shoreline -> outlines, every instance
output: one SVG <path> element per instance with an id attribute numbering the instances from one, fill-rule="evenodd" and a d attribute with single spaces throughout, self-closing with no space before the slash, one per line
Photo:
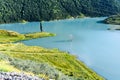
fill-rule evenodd
<path id="1" fill-rule="evenodd" d="M 46 56 L 42 59 L 43 61 L 45 57 L 45 61 L 47 57 L 48 58 L 49 55 L 50 57 L 50 58 L 47 62 L 54 67 L 57 67 L 56 68 L 56 69 L 61 71 L 66 75 L 73 76 L 73 77 L 77 76 L 78 79 L 81 73 L 82 75 L 83 73 L 86 74 L 87 77 L 88 75 L 88 78 L 95 80 L 97 79 L 102 80 L 104 80 L 104 78 L 102 77 L 93 70 L 87 66 L 86 65 L 85 63 L 78 59 L 70 53 L 71 54 L 69 54 L 65 52 L 60 51 L 57 49 L 49 49 L 49 50 L 42 47 L 40 49 L 38 46 L 34 47 L 30 46 L 25 46 L 27 45 L 21 44 L 19 46 L 19 43 L 13 44 L 11 42 L 10 46 L 9 44 L 5 44 L 7 45 L 7 47 L 5 46 L 4 48 L 4 44 L 0 44 L 0 46 L 3 45 L 0 49 L 1 49 L 0 51 L 1 53 L 1 51 L 10 56 L 12 55 L 16 58 L 19 58 L 23 60 L 26 60 L 26 58 L 29 59 L 30 56 L 28 56 L 28 54 L 23 55 L 22 53 L 21 55 L 21 52 L 24 53 L 22 52 L 26 53 L 30 53 L 30 55 L 37 55 L 38 56 L 42 58 L 42 56 L 40 55 L 42 55 Z M 14 36 L 15 38 L 15 36 L 20 37 L 18 36 L 22 34 L 20 34 L 16 32 L 12 31 L 12 32 L 14 34 L 10 35 L 11 34 L 10 32 L 9 35 L 7 35 L 9 31 L 8 32 L 4 30 L 6 34 L 4 34 L 8 37 Z M 54 61 L 54 58 L 56 61 L 56 58 L 53 56 L 56 55 L 58 60 L 61 60 L 61 58 L 59 58 L 59 56 L 63 56 L 62 57 L 62 62 L 57 61 L 59 62 Z M 33 40 L 34 34 L 33 32 L 31 35 L 31 33 L 26 36 L 29 37 L 30 37 L 29 40 L 30 38 L 31 40 L 31 36 Z M 16 55 L 16 53 L 20 53 L 21 56 L 24 56 L 27 58 L 22 57 Z M 35 57 L 31 60 L 34 61 L 34 58 L 36 62 L 36 60 L 36 56 L 32 56 Z M 71 64 L 72 61 L 75 64 Z M 57 63 L 62 63 L 62 65 L 61 65 Z M 80 70 L 84 71 L 82 72 L 82 74 Z M 73 72 L 70 71 L 73 69 Z M 35 37 L 35 38 L 39 38 L 37 37 L 39 36 Z M 52 59 L 50 59 L 53 57 L 53 61 Z M 86 76 L 83 76 L 82 77 L 86 78 L 84 77 Z M 49 54 L 46 53 L 49 52 Z M 50 53 L 54 53 L 54 55 L 53 54 Z M 55 65 L 53 66 L 53 63 Z M 45 36 L 48 37 L 50 36 Z M 13 49 L 10 48 L 12 47 Z M 41 54 L 42 53 L 43 53 L 45 54 Z M 52 61 L 48 61 L 51 60 L 52 60 Z M 68 68 L 69 70 L 66 69 Z M 23 34 L 21 35 L 23 36 Z M 42 48 L 42 52 L 41 50 Z M 79 75 L 78 73 L 79 71 Z M 19 39 L 18 40 L 19 42 Z M 64 59 L 66 60 L 63 60 Z M 69 66 L 71 67 L 68 67 Z M 80 68 L 77 68 L 78 67 Z"/>
<path id="2" fill-rule="evenodd" d="M 23 40 L 27 40 L 39 38 L 50 37 L 56 36 L 56 34 L 45 32 L 38 32 L 23 34 L 21 34 L 17 32 L 8 30 L 0 30 L 0 36 L 1 40 L 0 38 L 0 43 L 5 43 L 14 42 L 18 42 Z"/>
<path id="3" fill-rule="evenodd" d="M 83 73 L 89 78 L 93 80 L 99 79 L 100 80 L 106 80 L 98 74 L 93 70 L 87 66 L 86 65 L 85 63 L 76 58 L 76 56 L 75 56 L 70 53 L 71 54 L 61 51 L 60 51 L 57 49 L 47 49 L 42 47 L 34 46 L 29 46 L 19 43 L 14 44 L 10 43 L 12 44 L 0 44 L 0 47 L 1 45 L 3 49 L 0 49 L 0 53 L 1 52 L 4 54 L 8 55 L 10 57 L 16 58 L 17 60 L 17 58 L 22 60 L 24 61 L 28 59 L 29 60 L 35 61 L 36 63 L 36 61 L 39 62 L 39 61 L 41 62 L 41 60 L 43 60 L 42 62 L 47 63 L 46 62 L 47 58 L 49 60 L 47 61 L 50 65 L 54 67 L 61 72 L 61 71 L 65 74 L 71 76 L 78 78 L 80 78 L 79 75 L 80 73 L 81 75 L 81 76 L 85 78 L 86 77 L 82 75 Z M 30 56 L 32 56 L 32 54 L 34 58 L 31 59 Z M 59 63 L 62 63 L 60 64 L 64 66 L 62 67 L 61 65 L 61 68 Z M 43 53 L 39 53 L 41 52 L 41 48 Z M 69 70 L 67 71 L 63 71 L 61 70 Z M 53 59 L 57 59 L 57 61 L 56 61 Z M 43 55 L 44 56 L 46 57 L 43 58 Z M 55 57 L 53 56 L 57 56 L 57 58 Z M 50 52 L 48 53 L 45 52 Z M 19 57 L 18 55 L 19 52 Z M 40 59 L 41 58 L 42 58 L 44 59 Z M 70 63 L 72 62 L 73 64 Z M 73 71 L 72 73 L 70 72 Z M 81 72 L 82 70 L 82 74 Z M 20 48 L 17 48 L 18 47 Z M 60 56 L 62 57 L 59 57 Z M 44 61 L 45 59 L 45 62 Z M 77 68 L 78 67 L 80 68 Z"/>
<path id="4" fill-rule="evenodd" d="M 51 22 L 55 21 L 68 20 L 80 19 L 89 18 L 99 18 L 99 16 L 97 16 L 93 17 L 87 16 L 83 16 L 85 17 L 73 17 L 67 18 L 63 19 L 65 18 L 61 19 L 56 19 L 50 20 L 46 21 L 48 20 L 44 21 L 44 20 L 41 22 Z M 40 22 L 38 21 L 26 21 L 25 23 L 20 21 L 15 22 L 5 23 L 0 23 L 0 25 L 5 24 L 14 24 L 18 23 L 25 24 L 31 22 Z M 107 17 L 105 16 L 100 16 L 101 17 Z"/>

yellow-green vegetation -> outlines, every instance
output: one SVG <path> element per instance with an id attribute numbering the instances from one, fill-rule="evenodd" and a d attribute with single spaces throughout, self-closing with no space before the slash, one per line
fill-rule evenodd
<path id="1" fill-rule="evenodd" d="M 76 56 L 72 55 L 62 51 L 60 51 L 57 49 L 46 49 L 42 47 L 34 46 L 27 46 L 21 43 L 15 43 L 17 44 L 9 43 L 5 43 L 8 42 L 13 42 L 22 40 L 26 40 L 30 39 L 46 37 L 53 36 L 55 36 L 55 34 L 44 32 L 40 32 L 25 34 L 21 34 L 13 31 L 1 30 L 0 31 L 0 42 L 5 44 L 0 44 L 0 60 L 1 64 L 0 69 L 2 71 L 15 71 L 19 72 L 19 70 L 20 70 L 35 74 L 36 75 L 40 75 L 38 76 L 45 78 L 43 79 L 47 80 L 51 78 L 57 80 L 93 80 L 104 80 L 104 78 L 100 76 L 96 73 L 87 67 L 86 68 L 85 64 L 78 60 L 77 60 Z"/>
<path id="2" fill-rule="evenodd" d="M 27 23 L 29 21 L 23 20 L 19 21 L 22 23 Z"/>
<path id="3" fill-rule="evenodd" d="M 55 36 L 55 34 L 51 33 L 43 32 L 39 32 L 27 34 L 21 34 L 13 31 L 1 30 L 0 31 L 0 43 L 13 42 L 19 41 L 22 40 L 26 40 L 30 39 L 39 38 L 46 37 Z"/>
<path id="4" fill-rule="evenodd" d="M 15 65 L 19 68 L 20 65 L 20 67 L 25 66 L 27 66 L 22 69 L 27 70 L 27 69 L 31 70 L 31 72 L 35 72 L 36 74 L 40 73 L 36 71 L 41 71 L 41 69 L 35 67 L 42 64 L 37 64 L 39 63 L 43 63 L 42 65 L 42 67 L 44 63 L 44 66 L 44 67 L 48 65 L 45 65 L 46 64 L 47 64 L 55 68 L 55 69 L 48 67 L 45 69 L 49 69 L 47 73 L 47 75 L 50 74 L 48 75 L 53 74 L 48 72 L 52 71 L 50 72 L 54 72 L 57 73 L 58 77 L 60 76 L 59 73 L 60 72 L 61 72 L 66 75 L 68 75 L 68 77 L 72 77 L 74 78 L 69 80 L 104 80 L 104 78 L 103 78 L 87 67 L 86 68 L 85 64 L 78 60 L 77 60 L 76 56 L 69 54 L 65 52 L 60 51 L 57 49 L 51 49 L 51 50 L 40 47 L 34 46 L 27 46 L 21 43 L 16 43 L 18 44 L 0 44 L 0 52 L 3 53 L 8 56 L 12 58 L 24 60 L 20 62 L 24 62 L 22 64 L 18 64 L 19 62 L 15 62 L 15 61 L 19 61 L 20 60 L 13 60 L 13 62 L 10 58 L 10 62 Z M 24 61 L 28 61 L 28 62 L 25 63 L 28 65 L 25 65 Z M 64 80 L 68 80 L 70 79 L 66 79 Z M 54 70 L 57 69 L 58 71 Z M 57 79 L 58 78 L 54 77 L 55 78 Z M 32 66 L 34 67 L 30 67 L 31 66 Z M 32 70 L 30 69 L 32 68 Z"/>
<path id="5" fill-rule="evenodd" d="M 0 43 L 11 42 L 17 41 L 20 40 L 24 40 L 25 38 L 26 37 L 22 34 L 20 34 L 16 32 L 3 30 L 0 30 Z"/>
<path id="6" fill-rule="evenodd" d="M 25 34 L 25 37 L 28 39 L 38 38 L 47 37 L 54 36 L 56 35 L 52 33 L 42 32 L 37 32 L 33 33 Z"/>
<path id="7" fill-rule="evenodd" d="M 6 60 L 0 60 L 0 71 L 5 72 L 14 72 L 21 73 L 21 72 L 21 70 L 20 70 L 16 68 L 12 65 L 10 65 L 10 63 Z M 24 72 L 26 74 L 31 75 L 35 75 L 31 72 L 27 72 L 23 71 L 22 72 Z M 0 54 L 1 54 L 1 53 L 0 52 Z"/>
<path id="8" fill-rule="evenodd" d="M 16 68 L 9 64 L 9 62 L 1 60 L 0 61 L 0 71 L 11 72 L 20 72 L 20 70 L 16 69 Z"/>

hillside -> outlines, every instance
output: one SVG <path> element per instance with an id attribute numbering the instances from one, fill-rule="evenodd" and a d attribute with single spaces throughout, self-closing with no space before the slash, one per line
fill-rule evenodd
<path id="1" fill-rule="evenodd" d="M 57 49 L 51 49 L 51 50 L 40 47 L 34 46 L 27 46 L 23 44 L 19 43 L 15 44 L 0 44 L 0 62 L 1 64 L 1 60 L 3 65 L 0 66 L 0 71 L 3 71 L 8 72 L 12 71 L 12 70 L 16 72 L 17 71 L 16 69 L 28 72 L 29 73 L 33 73 L 33 74 L 42 78 L 46 79 L 45 80 L 53 79 L 54 80 L 104 80 L 104 79 L 87 67 L 80 61 L 77 60 L 75 56 L 72 55 L 65 52 L 60 51 Z M 10 67 L 11 69 L 8 68 Z"/>
<path id="2" fill-rule="evenodd" d="M 91 17 L 98 16 L 105 16 L 112 15 L 116 14 L 120 12 L 120 1 L 118 0 L 0 0 L 0 23 L 18 22 L 23 20 L 30 21 L 35 21 L 46 20 L 46 21 L 50 20 L 59 19 L 63 19 L 72 17 L 76 17 L 91 16 Z"/>

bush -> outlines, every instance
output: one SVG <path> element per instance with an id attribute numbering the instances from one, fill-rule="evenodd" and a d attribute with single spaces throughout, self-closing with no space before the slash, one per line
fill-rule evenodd
<path id="1" fill-rule="evenodd" d="M 40 75 L 41 78 L 41 75 L 46 75 L 47 77 L 51 79 L 62 80 L 76 80 L 74 78 L 70 77 L 69 77 L 65 75 L 59 71 L 57 70 L 53 67 L 46 63 L 37 63 L 33 61 L 27 60 L 23 60 L 15 58 L 17 59 L 15 59 L 8 56 L 4 54 L 0 54 L 0 60 L 5 60 L 10 62 L 10 64 L 22 71 L 31 72 L 37 75 Z M 6 72 L 8 70 L 3 69 L 1 70 Z"/>

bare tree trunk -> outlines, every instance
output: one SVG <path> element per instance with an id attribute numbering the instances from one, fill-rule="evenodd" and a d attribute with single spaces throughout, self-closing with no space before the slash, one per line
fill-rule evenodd
<path id="1" fill-rule="evenodd" d="M 43 32 L 42 22 L 40 20 L 40 31 Z"/>

